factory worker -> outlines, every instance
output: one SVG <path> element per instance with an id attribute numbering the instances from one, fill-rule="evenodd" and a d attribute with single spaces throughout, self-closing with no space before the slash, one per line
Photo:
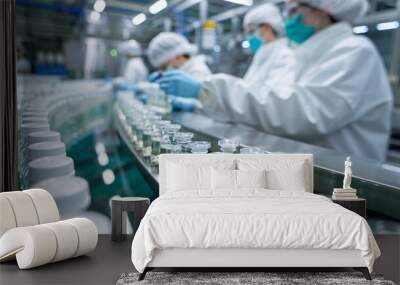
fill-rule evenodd
<path id="1" fill-rule="evenodd" d="M 199 98 L 208 116 L 221 120 L 247 124 L 268 132 L 335 149 L 342 153 L 379 160 L 385 159 L 390 131 L 390 119 L 392 107 L 392 95 L 383 63 L 376 49 L 369 39 L 363 36 L 353 35 L 350 23 L 367 13 L 369 3 L 365 0 L 305 0 L 289 2 L 287 9 L 288 19 L 285 25 L 287 37 L 299 45 L 296 50 L 296 66 L 294 83 L 288 84 L 266 84 L 259 88 L 244 85 L 240 82 L 223 75 L 215 75 L 210 79 L 201 82 L 179 72 L 173 72 L 164 75 L 160 82 L 161 87 L 180 96 Z"/>
<path id="2" fill-rule="evenodd" d="M 143 61 L 141 57 L 142 55 L 142 50 L 138 42 L 134 40 L 129 40 L 122 45 L 120 49 L 120 54 L 126 56 L 127 60 L 125 68 L 123 74 L 123 80 L 125 84 L 133 85 L 143 81 L 146 81 L 148 76 L 148 70 Z"/>
<path id="3" fill-rule="evenodd" d="M 209 76 L 211 72 L 206 63 L 205 55 L 197 55 L 197 47 L 189 42 L 185 37 L 179 34 L 170 32 L 164 32 L 159 34 L 151 40 L 148 49 L 148 56 L 152 65 L 162 71 L 173 69 L 178 69 L 197 79 L 202 80 Z"/>
<path id="4" fill-rule="evenodd" d="M 206 63 L 206 59 L 204 55 L 197 55 L 197 47 L 189 42 L 185 37 L 179 34 L 170 32 L 164 32 L 159 34 L 151 40 L 147 52 L 149 60 L 153 66 L 157 68 L 160 72 L 153 73 L 150 77 L 150 82 L 162 75 L 162 71 L 171 70 L 178 70 L 182 71 L 196 79 L 203 80 L 212 74 Z M 201 106 L 197 100 L 191 99 L 186 99 L 178 98 L 174 96 L 170 96 L 174 109 L 181 110 L 190 111 Z"/>
<path id="5" fill-rule="evenodd" d="M 285 33 L 284 28 L 284 22 L 276 6 L 269 3 L 257 6 L 246 13 L 243 22 L 245 32 L 249 35 L 248 39 L 250 51 L 255 54 L 252 62 L 243 78 L 248 85 L 257 82 L 264 83 L 267 79 L 274 82 L 284 79 L 287 83 L 289 76 L 293 76 L 294 72 L 294 57 L 293 52 L 288 46 L 287 39 L 283 37 Z"/>

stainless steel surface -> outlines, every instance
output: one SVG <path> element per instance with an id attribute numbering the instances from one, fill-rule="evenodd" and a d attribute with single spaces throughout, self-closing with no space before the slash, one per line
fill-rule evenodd
<path id="1" fill-rule="evenodd" d="M 173 115 L 173 120 L 177 123 L 194 130 L 219 138 L 227 138 L 239 140 L 241 144 L 249 146 L 256 146 L 263 147 L 271 152 L 306 153 L 312 153 L 314 156 L 314 162 L 316 166 L 328 169 L 335 172 L 343 173 L 345 154 L 341 154 L 333 150 L 280 137 L 263 132 L 247 126 L 217 122 L 201 114 L 180 112 Z M 400 167 L 398 166 L 362 158 L 353 157 L 353 175 L 365 180 L 396 187 L 400 189 Z"/>

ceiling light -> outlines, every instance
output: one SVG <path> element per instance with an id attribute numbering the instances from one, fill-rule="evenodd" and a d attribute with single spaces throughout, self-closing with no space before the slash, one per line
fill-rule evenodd
<path id="1" fill-rule="evenodd" d="M 250 45 L 248 41 L 246 40 L 247 41 L 243 41 L 241 44 L 242 48 L 246 49 L 250 47 Z"/>
<path id="2" fill-rule="evenodd" d="M 156 2 L 149 7 L 149 12 L 152 14 L 156 14 L 165 9 L 168 5 L 167 1 L 165 0 L 160 0 Z"/>
<path id="3" fill-rule="evenodd" d="M 389 22 L 386 22 L 377 24 L 377 30 L 381 31 L 384 30 L 397 29 L 399 26 L 399 22 L 397 21 L 393 21 Z"/>
<path id="4" fill-rule="evenodd" d="M 366 25 L 362 26 L 357 26 L 353 27 L 353 32 L 356 34 L 360 34 L 367 33 L 369 29 L 368 30 L 368 26 L 364 26 Z"/>
<path id="5" fill-rule="evenodd" d="M 143 13 L 141 13 L 137 15 L 132 18 L 132 21 L 133 25 L 139 25 L 143 23 L 146 19 L 146 15 Z"/>
<path id="6" fill-rule="evenodd" d="M 253 0 L 226 0 L 224 1 L 230 2 L 236 4 L 242 5 L 249 6 L 253 5 Z"/>
<path id="7" fill-rule="evenodd" d="M 93 8 L 96 12 L 100 13 L 103 12 L 106 6 L 106 2 L 103 0 L 96 0 L 96 2 L 94 4 Z"/>
<path id="8" fill-rule="evenodd" d="M 93 23 L 95 23 L 99 21 L 101 16 L 100 13 L 99 13 L 95 11 L 91 11 L 91 12 L 89 16 L 89 21 Z"/>

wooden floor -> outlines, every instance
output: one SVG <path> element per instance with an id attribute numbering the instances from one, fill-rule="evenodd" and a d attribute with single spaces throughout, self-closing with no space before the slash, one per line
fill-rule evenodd
<path id="1" fill-rule="evenodd" d="M 134 271 L 130 256 L 130 251 L 132 238 L 120 243 L 113 243 L 109 235 L 100 235 L 98 245 L 96 250 L 87 256 L 80 257 L 28 270 L 19 270 L 15 262 L 9 262 L 0 265 L 0 285 L 25 284 L 115 284 L 121 274 L 125 272 L 130 272 Z M 376 239 L 382 252 L 382 256 L 376 262 L 374 272 L 383 274 L 386 279 L 390 279 L 396 283 L 400 283 L 400 235 L 375 235 Z"/>

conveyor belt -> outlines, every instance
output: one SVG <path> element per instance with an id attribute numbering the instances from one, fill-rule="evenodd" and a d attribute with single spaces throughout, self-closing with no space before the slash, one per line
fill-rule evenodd
<path id="1" fill-rule="evenodd" d="M 213 151 L 218 151 L 215 148 L 218 138 L 235 138 L 245 145 L 262 147 L 271 152 L 302 153 L 313 153 L 315 161 L 314 176 L 314 192 L 330 196 L 332 192 L 333 188 L 341 186 L 343 179 L 343 165 L 346 156 L 329 149 L 291 140 L 262 132 L 247 126 L 222 123 L 216 122 L 202 115 L 193 113 L 175 113 L 171 119 L 176 123 L 178 123 L 191 130 L 198 136 L 207 136 L 213 146 Z M 400 167 L 375 161 L 357 158 L 353 158 L 353 179 L 352 186 L 359 190 L 358 195 L 368 200 L 367 207 L 375 212 L 398 219 L 400 219 L 400 178 Z M 132 146 L 130 146 L 131 151 L 137 160 L 144 175 L 151 184 L 156 188 L 158 184 L 158 175 L 151 170 L 141 159 Z M 129 140 L 124 132 L 116 115 L 114 117 L 116 126 L 119 134 L 128 146 L 130 145 Z"/>

